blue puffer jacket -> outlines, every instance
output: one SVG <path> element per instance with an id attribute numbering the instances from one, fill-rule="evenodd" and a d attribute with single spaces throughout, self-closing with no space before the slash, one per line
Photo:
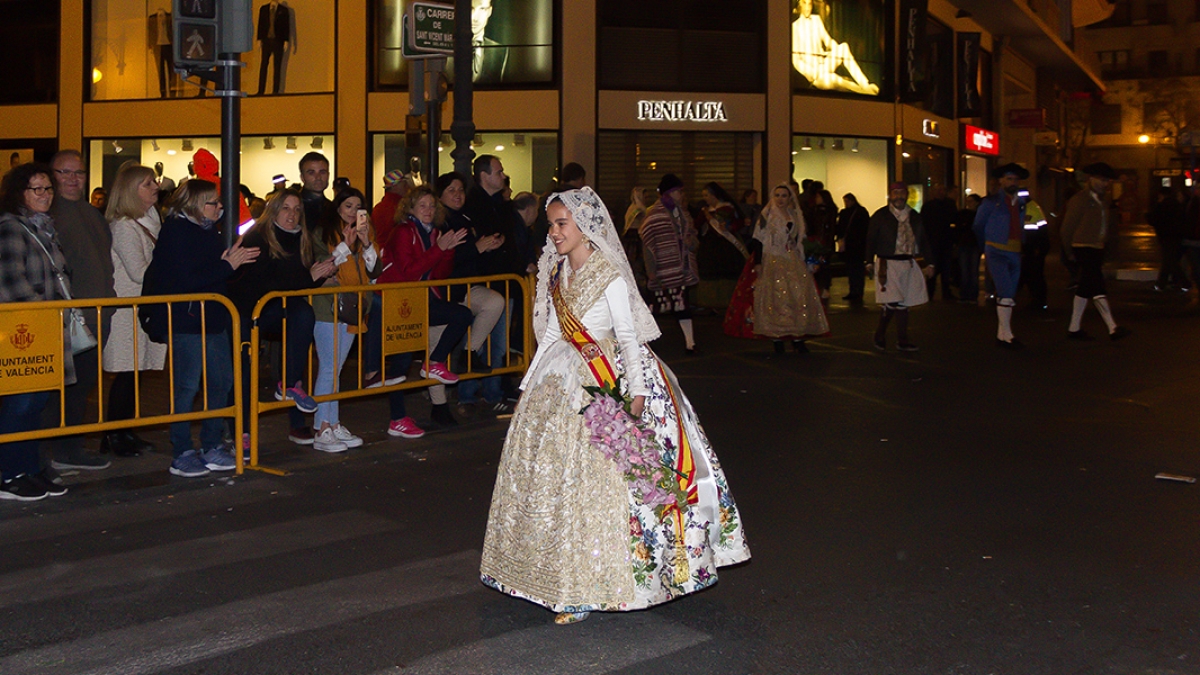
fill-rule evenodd
<path id="1" fill-rule="evenodd" d="M 1009 196 L 1002 190 L 997 190 L 982 201 L 976 213 L 973 230 L 977 239 L 980 243 L 993 244 L 1003 246 L 1008 243 L 1010 220 L 1009 210 L 1005 201 Z M 1019 206 L 1020 240 L 1024 242 L 1025 199 L 1018 199 Z"/>

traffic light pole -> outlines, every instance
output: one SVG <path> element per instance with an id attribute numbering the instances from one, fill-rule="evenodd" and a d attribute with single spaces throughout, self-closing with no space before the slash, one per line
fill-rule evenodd
<path id="1" fill-rule="evenodd" d="M 240 62 L 238 54 L 222 53 L 218 62 L 219 67 L 223 72 L 222 90 L 217 93 L 221 96 L 222 136 L 221 149 L 223 164 L 220 174 L 221 183 L 220 188 L 226 223 L 224 234 L 226 248 L 231 247 L 237 238 L 239 229 L 241 196 L 240 189 L 240 101 L 243 94 L 240 89 L 240 72 L 244 64 Z"/>
<path id="2" fill-rule="evenodd" d="M 454 117 L 451 127 L 452 138 L 456 143 L 451 155 L 454 160 L 454 169 L 471 180 L 473 177 L 471 169 L 475 154 L 471 146 L 475 133 L 475 126 L 473 120 L 473 52 L 471 23 L 469 19 L 472 11 L 472 0 L 455 0 L 454 83 Z"/>

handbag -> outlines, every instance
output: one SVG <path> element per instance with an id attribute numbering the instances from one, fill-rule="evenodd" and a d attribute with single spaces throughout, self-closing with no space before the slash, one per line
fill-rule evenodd
<path id="1" fill-rule="evenodd" d="M 77 308 L 69 308 L 70 315 L 67 325 L 68 331 L 69 345 L 72 355 L 77 355 L 97 347 L 97 341 L 93 333 L 87 326 L 82 311 Z M 61 270 L 54 263 L 53 258 L 41 240 L 22 223 L 23 227 L 32 239 L 39 244 L 47 258 L 51 270 L 55 277 L 61 294 L 65 300 L 72 300 L 71 295 L 66 287 Z"/>
<path id="2" fill-rule="evenodd" d="M 360 317 L 359 308 L 361 293 L 337 293 L 337 321 L 352 326 L 358 326 Z M 353 285 L 365 285 L 366 283 L 362 276 L 362 271 L 356 254 L 352 254 L 349 260 L 353 265 L 358 283 Z M 362 308 L 362 316 L 364 320 L 370 307 L 371 299 L 369 292 L 365 298 L 365 302 Z M 340 284 L 342 281 L 342 275 L 338 274 Z M 353 277 L 348 281 L 354 281 Z"/>

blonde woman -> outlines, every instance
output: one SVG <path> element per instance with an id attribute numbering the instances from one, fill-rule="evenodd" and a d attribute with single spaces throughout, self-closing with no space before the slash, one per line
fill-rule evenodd
<path id="1" fill-rule="evenodd" d="M 139 297 L 142 293 L 143 277 L 150 264 L 162 225 L 156 205 L 159 187 L 153 169 L 130 161 L 120 168 L 109 193 L 106 213 L 113 239 L 111 254 L 114 270 L 114 288 L 118 297 Z M 136 371 L 163 370 L 167 348 L 166 344 L 152 342 L 140 326 L 133 309 L 122 307 L 115 312 L 103 355 L 103 367 L 106 372 L 115 373 L 109 393 L 108 420 L 125 420 L 134 418 Z M 118 456 L 133 457 L 153 449 L 153 445 L 141 439 L 128 430 L 107 433 L 101 443 L 101 450 Z"/>

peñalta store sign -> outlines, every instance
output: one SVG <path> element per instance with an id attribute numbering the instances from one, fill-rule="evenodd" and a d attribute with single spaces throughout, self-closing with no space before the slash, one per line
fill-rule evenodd
<path id="1" fill-rule="evenodd" d="M 662 122 L 728 122 L 723 101 L 662 101 L 640 100 L 637 103 L 637 119 L 641 121 Z"/>

